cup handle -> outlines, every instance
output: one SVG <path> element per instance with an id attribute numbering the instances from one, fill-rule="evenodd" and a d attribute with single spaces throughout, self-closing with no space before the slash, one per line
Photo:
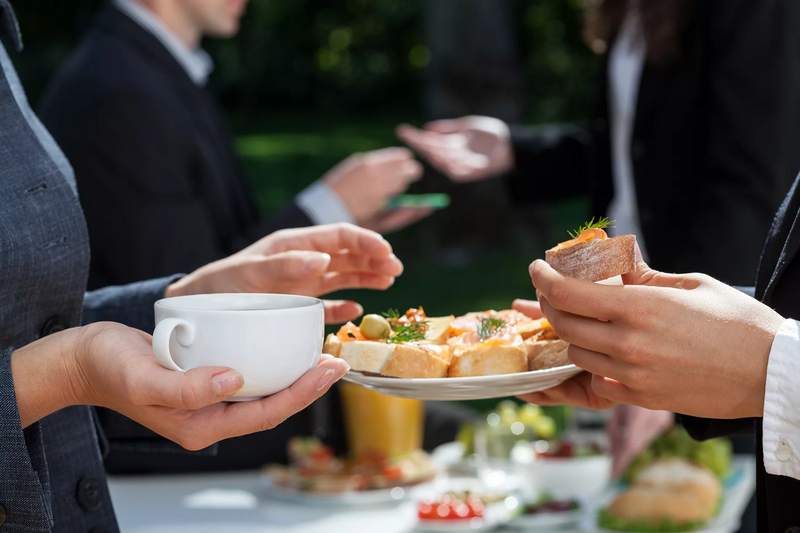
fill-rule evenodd
<path id="1" fill-rule="evenodd" d="M 195 335 L 195 326 L 191 323 L 183 319 L 171 317 L 163 319 L 157 323 L 153 336 L 152 344 L 155 356 L 159 363 L 167 369 L 186 372 L 176 364 L 171 356 L 169 347 L 170 341 L 173 331 L 175 331 L 178 342 L 183 346 L 189 346 L 193 343 Z"/>

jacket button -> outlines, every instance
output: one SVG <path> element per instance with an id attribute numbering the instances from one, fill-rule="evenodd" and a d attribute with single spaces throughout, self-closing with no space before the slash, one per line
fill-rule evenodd
<path id="1" fill-rule="evenodd" d="M 43 337 L 62 331 L 66 329 L 65 325 L 62 323 L 60 317 L 56 316 L 50 318 L 46 321 L 42 327 L 40 335 Z"/>
<path id="2" fill-rule="evenodd" d="M 85 476 L 79 480 L 76 494 L 78 502 L 81 508 L 88 512 L 94 511 L 98 509 L 102 502 L 102 496 L 100 486 L 100 484 L 97 479 Z"/>
<path id="3" fill-rule="evenodd" d="M 0 506 L 0 524 L 1 526 L 4 522 L 5 523 L 7 516 L 5 508 L 1 505 Z"/>

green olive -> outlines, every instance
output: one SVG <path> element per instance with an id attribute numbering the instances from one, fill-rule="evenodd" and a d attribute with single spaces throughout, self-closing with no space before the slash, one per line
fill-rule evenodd
<path id="1" fill-rule="evenodd" d="M 385 318 L 375 314 L 369 314 L 364 316 L 359 327 L 361 334 L 367 339 L 375 340 L 382 339 L 389 337 L 391 333 L 391 326 Z"/>

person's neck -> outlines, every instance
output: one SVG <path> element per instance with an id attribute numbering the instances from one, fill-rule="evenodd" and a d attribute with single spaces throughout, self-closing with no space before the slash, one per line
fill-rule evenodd
<path id="1" fill-rule="evenodd" d="M 202 30 L 197 25 L 193 23 L 191 16 L 179 6 L 179 3 L 172 0 L 133 0 L 139 2 L 148 8 L 174 33 L 190 48 L 195 48 L 199 46 L 202 38 Z"/>

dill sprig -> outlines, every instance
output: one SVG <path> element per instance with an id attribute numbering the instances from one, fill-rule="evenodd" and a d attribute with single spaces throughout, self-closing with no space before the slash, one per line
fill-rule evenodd
<path id="1" fill-rule="evenodd" d="M 595 222 L 594 216 L 592 219 L 584 224 L 584 225 L 578 228 L 575 232 L 567 231 L 571 238 L 575 239 L 585 230 L 594 228 L 599 229 L 605 229 L 613 227 L 614 221 L 610 221 L 607 217 L 601 217 Z"/>
<path id="2" fill-rule="evenodd" d="M 418 322 L 406 324 L 399 324 L 394 327 L 394 334 L 386 339 L 386 343 L 400 343 L 424 340 L 428 327 L 428 321 L 421 322 Z"/>
<path id="3" fill-rule="evenodd" d="M 393 329 L 397 324 L 400 317 L 399 310 L 391 308 L 387 311 L 380 314 L 389 322 Z"/>
<path id="4" fill-rule="evenodd" d="M 506 321 L 500 318 L 494 317 L 482 317 L 477 331 L 478 335 L 481 340 L 485 340 L 497 332 L 505 326 Z"/>

